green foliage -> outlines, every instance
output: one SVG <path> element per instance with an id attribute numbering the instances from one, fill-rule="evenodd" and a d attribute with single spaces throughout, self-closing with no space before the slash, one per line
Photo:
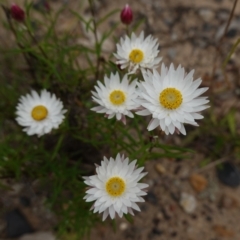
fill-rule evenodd
<path id="1" fill-rule="evenodd" d="M 138 159 L 138 165 L 143 165 L 146 161 L 163 157 L 176 158 L 184 158 L 189 149 L 165 144 L 161 137 L 152 135 L 146 129 L 146 120 L 138 115 L 133 119 L 127 119 L 126 126 L 114 119 L 109 120 L 101 115 L 90 110 L 94 105 L 91 99 L 91 91 L 97 80 L 102 80 L 104 74 L 119 70 L 111 59 L 111 54 L 107 59 L 101 60 L 103 52 L 102 48 L 106 39 L 115 39 L 114 32 L 120 24 L 116 23 L 107 31 L 103 33 L 101 39 L 96 37 L 95 44 L 91 47 L 76 43 L 80 35 L 76 36 L 69 32 L 59 35 L 56 30 L 59 18 L 65 10 L 61 9 L 53 15 L 44 14 L 39 20 L 33 18 L 32 3 L 26 5 L 26 21 L 22 26 L 8 17 L 5 27 L 15 35 L 16 44 L 7 49 L 2 48 L 1 81 L 0 123 L 2 127 L 0 134 L 0 178 L 12 178 L 20 181 L 22 177 L 32 180 L 39 180 L 48 197 L 46 205 L 57 214 L 59 221 L 56 227 L 58 234 L 62 236 L 69 232 L 76 234 L 76 239 L 86 234 L 95 223 L 100 220 L 98 216 L 89 211 L 91 205 L 83 200 L 86 188 L 82 177 L 94 173 L 94 163 L 99 163 L 104 155 L 113 156 L 120 152 L 126 154 L 131 160 Z M 27 136 L 16 123 L 14 113 L 19 97 L 28 93 L 31 88 L 40 91 L 43 87 L 54 93 L 64 102 L 64 106 L 68 111 L 65 121 L 58 130 L 54 130 L 51 134 L 39 138 L 35 136 Z M 84 25 L 87 32 L 91 32 L 96 36 L 97 27 L 106 21 L 115 14 L 119 14 L 119 10 L 113 10 L 97 21 L 94 17 L 87 20 L 80 14 L 75 11 L 69 11 L 74 16 Z M 232 138 L 236 135 L 236 124 L 234 118 L 234 111 L 226 119 Z M 216 135 L 217 143 L 214 151 L 219 151 L 224 144 L 225 138 Z M 134 31 L 140 26 L 141 21 L 132 26 Z M 132 222 L 131 216 L 126 215 L 127 220 Z M 8 70 L 12 74 L 5 74 Z M 81 60 L 84 65 L 80 64 Z"/>

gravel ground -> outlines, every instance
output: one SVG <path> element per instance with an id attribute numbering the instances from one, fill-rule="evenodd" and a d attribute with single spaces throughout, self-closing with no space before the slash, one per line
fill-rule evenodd
<path id="1" fill-rule="evenodd" d="M 182 240 L 222 240 L 226 239 L 235 240 L 240 240 L 240 187 L 231 187 L 223 184 L 217 177 L 215 165 L 210 163 L 203 168 L 199 168 L 203 161 L 209 158 L 211 154 L 211 146 L 215 144 L 206 135 L 194 138 L 178 136 L 164 137 L 163 141 L 170 144 L 175 144 L 193 148 L 196 152 L 185 159 L 157 159 L 147 162 L 146 168 L 149 173 L 144 181 L 150 184 L 146 202 L 139 205 L 142 211 L 135 216 L 132 224 L 123 219 L 116 219 L 118 230 L 114 231 L 110 220 L 92 230 L 89 239 L 100 240 L 108 239 L 121 240 L 141 240 L 154 239 L 165 240 L 169 239 Z M 191 0 L 170 0 L 166 1 L 146 0 L 128 1 L 134 12 L 134 22 L 145 19 L 141 29 L 159 39 L 161 55 L 165 64 L 169 65 L 172 61 L 176 66 L 180 64 L 188 70 L 195 69 L 195 78 L 202 77 L 204 86 L 212 87 L 208 93 L 213 97 L 214 108 L 212 110 L 219 119 L 232 108 L 240 109 L 239 96 L 240 90 L 239 71 L 238 67 L 240 63 L 239 50 L 236 51 L 227 67 L 227 78 L 222 73 L 221 66 L 232 45 L 238 38 L 240 34 L 240 4 L 237 5 L 236 10 L 221 47 L 217 48 L 222 35 L 234 1 L 230 0 L 195 1 Z M 30 235 L 19 238 L 21 240 L 52 240 L 56 237 L 50 232 L 56 221 L 57 217 L 46 209 L 43 204 L 46 197 L 36 194 L 35 183 L 21 182 L 17 183 L 7 179 L 7 184 L 12 187 L 11 191 L 2 191 L 0 197 L 2 209 L 8 209 L 8 216 L 4 215 L 0 220 L 0 231 L 4 232 L 8 231 L 9 220 L 25 222 L 24 227 Z M 59 33 L 79 27 L 78 33 L 85 35 L 78 40 L 83 44 L 93 44 L 93 36 L 85 32 L 77 22 L 67 13 L 60 17 L 58 32 Z M 97 2 L 97 16 L 102 16 L 107 12 L 115 8 L 121 9 L 125 3 L 106 0 Z M 78 9 L 87 18 L 89 12 L 85 3 L 79 9 L 79 1 L 49 1 L 52 12 L 64 3 L 71 8 Z M 119 16 L 116 15 L 100 27 L 99 35 L 115 22 L 118 21 Z M 110 39 L 104 46 L 104 52 L 105 56 L 114 51 L 115 46 Z M 6 31 L 0 28 L 0 38 L 5 44 L 9 44 Z M 233 160 L 239 168 L 239 159 L 228 159 L 230 154 L 226 151 L 223 156 L 223 160 Z M 236 113 L 238 134 L 240 134 L 240 112 Z M 124 33 L 124 27 L 120 26 L 116 33 L 120 38 Z M 189 136 L 194 136 L 193 128 L 188 127 Z M 18 0 L 19 5 L 23 2 Z M 34 228 L 35 234 L 31 233 Z"/>

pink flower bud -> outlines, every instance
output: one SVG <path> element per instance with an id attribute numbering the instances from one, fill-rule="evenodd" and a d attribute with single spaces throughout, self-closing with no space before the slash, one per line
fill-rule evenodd
<path id="1" fill-rule="evenodd" d="M 13 19 L 15 19 L 15 20 L 20 22 L 24 21 L 25 17 L 25 13 L 18 5 L 14 4 L 13 3 L 10 9 L 10 12 Z"/>
<path id="2" fill-rule="evenodd" d="M 122 11 L 121 12 L 120 18 L 121 18 L 122 23 L 127 24 L 127 25 L 131 23 L 133 18 L 133 14 L 131 9 L 127 3 L 126 5 Z"/>
<path id="3" fill-rule="evenodd" d="M 45 0 L 44 5 L 46 11 L 50 11 L 51 9 L 49 3 L 46 1 Z"/>

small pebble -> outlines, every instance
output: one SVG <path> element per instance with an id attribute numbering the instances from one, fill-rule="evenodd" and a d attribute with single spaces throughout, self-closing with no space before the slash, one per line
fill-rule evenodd
<path id="1" fill-rule="evenodd" d="M 215 15 L 214 11 L 213 11 L 210 9 L 207 8 L 203 8 L 199 10 L 199 15 L 206 21 L 212 21 L 210 20 L 214 19 Z"/>
<path id="2" fill-rule="evenodd" d="M 158 162 L 155 166 L 156 171 L 161 174 L 165 174 L 166 173 L 166 169 L 163 167 L 165 166 L 163 166 L 159 163 Z"/>
<path id="3" fill-rule="evenodd" d="M 23 197 L 19 197 L 21 198 L 19 199 L 21 204 L 25 207 L 30 207 L 31 206 L 31 202 L 29 198 L 24 196 L 21 196 Z"/>
<path id="4" fill-rule="evenodd" d="M 16 183 L 11 186 L 11 191 L 8 193 L 11 195 L 15 195 L 19 194 L 22 190 L 24 186 L 24 185 L 20 183 Z"/>
<path id="5" fill-rule="evenodd" d="M 145 199 L 147 199 L 145 200 L 155 205 L 158 203 L 158 200 L 156 196 L 153 192 L 148 192 L 148 193 Z"/>
<path id="6" fill-rule="evenodd" d="M 164 232 L 159 229 L 154 227 L 152 230 L 152 234 L 156 235 L 160 235 L 159 236 L 163 234 L 163 233 Z"/>
<path id="7" fill-rule="evenodd" d="M 123 231 L 127 229 L 128 228 L 128 224 L 124 222 L 122 222 L 119 227 L 121 231 L 122 230 Z"/>
<path id="8" fill-rule="evenodd" d="M 186 213 L 193 213 L 195 211 L 197 204 L 196 200 L 194 196 L 187 193 L 182 192 L 184 193 L 181 194 L 180 205 Z"/>
<path id="9" fill-rule="evenodd" d="M 220 181 L 226 185 L 227 185 L 234 188 L 240 185 L 240 171 L 233 163 L 229 162 L 226 162 L 217 167 L 217 175 Z"/>
<path id="10" fill-rule="evenodd" d="M 193 174 L 192 174 L 189 179 L 191 185 L 194 189 L 195 190 L 198 192 L 202 192 L 207 187 L 208 183 L 207 179 L 203 176 L 199 174 L 195 174 L 197 173 Z"/>
<path id="11" fill-rule="evenodd" d="M 7 213 L 5 218 L 7 223 L 6 234 L 7 232 L 7 237 L 11 238 L 15 237 L 19 237 L 23 235 L 24 234 L 33 232 L 33 228 L 32 227 L 27 220 L 23 214 L 17 209 Z"/>
<path id="12" fill-rule="evenodd" d="M 212 221 L 212 217 L 208 216 L 206 218 L 207 221 L 211 222 Z"/>

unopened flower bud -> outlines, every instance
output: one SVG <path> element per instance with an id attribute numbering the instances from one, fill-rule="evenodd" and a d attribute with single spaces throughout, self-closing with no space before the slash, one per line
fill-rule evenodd
<path id="1" fill-rule="evenodd" d="M 126 5 L 122 11 L 121 10 L 121 15 L 120 15 L 122 23 L 127 24 L 127 25 L 131 23 L 133 18 L 133 14 L 131 9 L 127 3 Z"/>
<path id="2" fill-rule="evenodd" d="M 51 9 L 51 8 L 48 2 L 46 1 L 45 0 L 44 5 L 46 11 L 50 11 Z"/>
<path id="3" fill-rule="evenodd" d="M 25 17 L 25 13 L 18 5 L 14 4 L 13 3 L 10 9 L 10 12 L 13 19 L 15 19 L 15 20 L 20 22 L 24 21 Z"/>

